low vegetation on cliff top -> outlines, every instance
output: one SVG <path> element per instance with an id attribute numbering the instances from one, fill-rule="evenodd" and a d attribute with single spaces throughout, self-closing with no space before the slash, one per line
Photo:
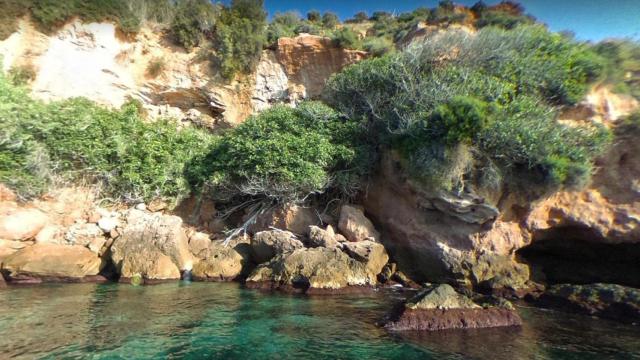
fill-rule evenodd
<path id="1" fill-rule="evenodd" d="M 635 44 L 628 42 L 604 43 L 595 47 L 532 24 L 521 8 L 508 2 L 492 8 L 479 4 L 470 9 L 453 6 L 444 0 L 436 9 L 420 9 L 396 17 L 385 13 L 359 14 L 340 30 L 334 16 L 312 12 L 304 20 L 294 14 L 280 14 L 267 26 L 261 1 L 235 0 L 226 8 L 214 7 L 204 0 L 183 0 L 162 11 L 138 10 L 173 24 L 173 35 L 187 47 L 210 41 L 217 44 L 211 55 L 228 76 L 251 69 L 262 46 L 311 25 L 333 30 L 334 38 L 341 46 L 365 45 L 367 41 L 348 32 L 365 23 L 371 29 L 380 55 L 347 68 L 330 79 L 323 101 L 302 103 L 296 109 L 278 106 L 254 116 L 236 128 L 217 135 L 190 128 L 179 130 L 171 119 L 147 125 L 133 102 L 118 110 L 106 110 L 82 98 L 48 104 L 29 99 L 26 90 L 0 77 L 0 181 L 14 188 L 24 197 L 40 195 L 52 181 L 88 181 L 102 184 L 106 195 L 133 201 L 158 197 L 177 199 L 199 191 L 234 206 L 242 203 L 304 201 L 356 195 L 366 187 L 367 177 L 375 173 L 377 161 L 385 153 L 396 153 L 407 171 L 417 182 L 434 190 L 464 191 L 507 186 L 510 191 L 521 191 L 534 198 L 565 187 L 581 186 L 588 180 L 594 158 L 608 145 L 610 134 L 604 127 L 567 127 L 556 122 L 556 109 L 579 102 L 592 82 L 611 81 L 635 96 L 635 77 L 620 74 L 637 71 Z M 410 27 L 424 20 L 437 23 L 472 22 L 483 29 L 473 36 L 461 31 L 451 31 L 427 38 L 397 52 L 387 48 Z M 208 8 L 192 16 L 185 13 L 199 6 Z"/>

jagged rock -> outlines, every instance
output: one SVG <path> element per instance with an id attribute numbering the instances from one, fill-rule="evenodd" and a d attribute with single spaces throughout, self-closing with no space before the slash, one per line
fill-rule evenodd
<path id="1" fill-rule="evenodd" d="M 7 286 L 3 275 L 2 274 L 1 272 L 0 274 L 0 289 L 2 288 L 6 288 Z"/>
<path id="2" fill-rule="evenodd" d="M 301 98 L 312 98 L 320 95 L 328 78 L 333 74 L 338 72 L 344 67 L 367 58 L 367 53 L 363 51 L 345 49 L 335 45 L 331 39 L 327 37 L 305 34 L 301 34 L 294 38 L 279 38 L 275 53 L 277 60 L 284 70 L 290 84 L 290 96 Z M 294 92 L 300 94 L 295 96 Z"/>
<path id="3" fill-rule="evenodd" d="M 145 279 L 180 279 L 180 270 L 190 269 L 193 263 L 193 258 L 189 251 L 188 239 L 182 227 L 182 221 L 179 217 L 146 212 L 133 209 L 127 214 L 126 225 L 122 230 L 122 234 L 116 239 L 111 247 L 111 257 L 119 272 L 125 279 L 130 278 L 136 274 L 140 275 Z"/>
<path id="4" fill-rule="evenodd" d="M 256 80 L 252 100 L 254 111 L 260 111 L 265 109 L 278 102 L 282 102 L 289 99 L 288 86 L 288 79 L 283 67 L 277 60 L 273 51 L 269 50 L 265 50 L 256 69 Z"/>
<path id="5" fill-rule="evenodd" d="M 87 246 L 91 243 L 97 238 L 104 239 L 104 233 L 98 225 L 89 223 L 82 224 L 75 224 L 71 226 L 68 230 L 65 235 L 65 241 L 69 244 L 74 245 L 78 245 Z"/>
<path id="6" fill-rule="evenodd" d="M 168 204 L 164 201 L 160 199 L 155 199 L 151 201 L 147 207 L 148 210 L 152 212 L 158 212 L 164 210 L 168 207 Z"/>
<path id="7" fill-rule="evenodd" d="M 611 284 L 606 284 L 599 283 L 584 285 L 562 284 L 552 286 L 543 293 L 538 300 L 538 304 L 586 314 L 628 323 L 635 323 L 640 322 L 640 289 Z"/>
<path id="8" fill-rule="evenodd" d="M 522 321 L 516 311 L 504 307 L 490 307 L 484 308 L 476 304 L 468 297 L 457 292 L 449 285 L 443 284 L 423 290 L 403 305 L 392 312 L 385 326 L 386 328 L 399 331 L 410 330 L 425 330 L 429 331 L 451 329 L 463 329 L 521 325 Z"/>
<path id="9" fill-rule="evenodd" d="M 347 240 L 354 242 L 359 241 L 368 240 L 379 241 L 379 234 L 375 229 L 373 225 L 369 219 L 365 217 L 362 209 L 348 205 L 342 205 L 338 227 Z"/>
<path id="10" fill-rule="evenodd" d="M 484 224 L 488 222 L 492 222 L 498 217 L 499 213 L 498 209 L 491 204 L 485 203 L 483 199 L 472 194 L 467 194 L 455 195 L 451 193 L 447 193 L 441 192 L 438 197 L 428 200 L 434 208 L 444 213 L 455 217 L 467 223 L 476 224 Z"/>
<path id="11" fill-rule="evenodd" d="M 336 235 L 331 225 L 328 225 L 325 230 L 317 226 L 309 226 L 309 245 L 312 247 L 324 247 L 331 248 L 338 247 L 340 244 L 336 238 Z"/>
<path id="12" fill-rule="evenodd" d="M 239 277 L 250 263 L 248 253 L 237 246 L 233 247 L 229 245 L 224 245 L 222 241 L 212 242 L 205 252 L 202 259 L 195 265 L 192 273 L 195 280 L 220 281 L 224 281 L 233 280 Z"/>
<path id="13" fill-rule="evenodd" d="M 412 299 L 405 304 L 406 308 L 414 310 L 447 309 L 476 309 L 481 307 L 473 302 L 471 299 L 455 291 L 455 289 L 449 285 L 443 284 L 433 288 L 423 290 Z"/>
<path id="14" fill-rule="evenodd" d="M 14 209 L 14 210 L 4 214 L 0 214 L 0 239 L 9 240 L 26 240 L 33 239 L 42 230 L 49 220 L 46 214 L 39 210 L 31 208 L 23 208 L 19 209 Z"/>
<path id="15" fill-rule="evenodd" d="M 248 228 L 249 233 L 255 234 L 255 233 L 273 228 L 289 231 L 296 234 L 301 235 L 307 235 L 308 227 L 312 225 L 318 225 L 320 220 L 312 208 L 307 208 L 292 204 L 288 204 L 270 210 L 257 216 L 255 223 L 251 224 Z"/>
<path id="16" fill-rule="evenodd" d="M 365 240 L 360 242 L 347 242 L 343 244 L 343 250 L 351 257 L 365 264 L 370 273 L 376 275 L 380 273 L 389 260 L 389 257 L 383 245 L 369 240 Z"/>
<path id="17" fill-rule="evenodd" d="M 94 253 L 83 246 L 73 245 L 43 244 L 35 244 L 35 245 L 27 247 L 5 258 L 2 263 L 2 268 L 9 271 L 12 278 L 23 276 L 47 279 L 80 279 L 85 277 L 98 275 L 104 264 L 102 260 Z"/>
<path id="18" fill-rule="evenodd" d="M 286 231 L 273 230 L 258 232 L 251 240 L 252 253 L 254 261 L 257 263 L 262 263 L 268 261 L 276 255 L 294 251 L 296 249 L 304 248 L 304 244 L 299 240 L 295 236 L 293 233 Z"/>
<path id="19" fill-rule="evenodd" d="M 268 263 L 262 264 L 251 273 L 247 279 L 247 283 L 267 284 L 273 288 L 278 288 L 286 290 L 297 289 L 308 291 L 312 289 L 337 290 L 350 286 L 370 286 L 376 284 L 376 275 L 370 273 L 364 263 L 354 260 L 338 249 L 331 249 L 330 248 L 313 248 L 297 249 L 292 252 L 278 255 Z"/>

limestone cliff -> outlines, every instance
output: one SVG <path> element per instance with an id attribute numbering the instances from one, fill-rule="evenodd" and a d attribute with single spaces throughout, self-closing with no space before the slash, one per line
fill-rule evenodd
<path id="1" fill-rule="evenodd" d="M 401 268 L 419 278 L 432 281 L 460 282 L 481 287 L 498 288 L 506 286 L 516 289 L 527 287 L 529 278 L 545 282 L 611 282 L 637 286 L 638 271 L 637 260 L 640 254 L 640 162 L 635 155 L 640 151 L 636 131 L 619 121 L 639 106 L 636 100 L 614 94 L 608 88 L 596 87 L 581 104 L 563 114 L 562 119 L 580 123 L 596 121 L 611 127 L 616 135 L 614 144 L 596 163 L 597 169 L 589 186 L 579 191 L 563 191 L 533 204 L 508 198 L 497 201 L 500 196 L 485 198 L 477 196 L 426 192 L 414 184 L 403 173 L 402 167 L 393 155 L 386 156 L 364 199 L 367 212 L 373 216 L 382 232 L 382 238 Z"/>
<path id="2" fill-rule="evenodd" d="M 329 76 L 346 66 L 364 58 L 367 53 L 335 47 L 329 38 L 304 34 L 294 38 L 281 38 L 276 49 L 265 51 L 254 73 L 242 76 L 229 83 L 222 79 L 210 63 L 200 56 L 202 49 L 195 49 L 190 52 L 171 44 L 161 30 L 151 26 L 143 27 L 134 39 L 125 40 L 119 37 L 115 25 L 108 23 L 85 23 L 73 21 L 51 36 L 41 33 L 27 20 L 20 20 L 18 31 L 0 43 L 0 56 L 4 72 L 14 68 L 28 69 L 35 76 L 30 85 L 32 96 L 46 101 L 78 97 L 85 97 L 106 106 L 119 107 L 130 98 L 140 100 L 150 118 L 167 117 L 212 128 L 223 123 L 232 126 L 241 122 L 249 115 L 277 103 L 295 104 L 303 99 L 318 96 Z M 148 70 L 156 63 L 157 73 L 153 74 Z"/>

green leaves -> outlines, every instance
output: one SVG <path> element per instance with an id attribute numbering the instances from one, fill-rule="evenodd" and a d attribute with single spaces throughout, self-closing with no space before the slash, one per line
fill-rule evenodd
<path id="1" fill-rule="evenodd" d="M 211 182 L 214 186 L 214 196 L 223 196 L 247 195 L 272 198 L 278 201 L 298 201 L 313 193 L 321 193 L 334 184 L 334 174 L 338 171 L 354 171 L 359 173 L 364 170 L 353 170 L 361 164 L 354 164 L 360 150 L 356 149 L 358 127 L 339 118 L 336 112 L 325 105 L 315 102 L 301 103 L 296 110 L 286 106 L 277 106 L 249 119 L 238 127 L 225 134 L 219 143 L 215 144 L 209 156 L 212 171 Z"/>
<path id="2" fill-rule="evenodd" d="M 143 122 L 134 103 L 130 103 L 118 111 L 104 109 L 85 99 L 74 99 L 46 104 L 30 99 L 24 90 L 11 86 L 6 79 L 0 77 L 0 124 L 0 181 L 17 190 L 22 197 L 28 198 L 43 193 L 54 179 L 73 181 L 83 179 L 101 184 L 106 194 L 127 200 L 151 199 L 158 196 L 173 199 L 188 195 L 191 189 L 185 169 L 193 159 L 204 154 L 214 139 L 211 135 L 195 129 L 177 130 L 174 121 L 162 120 L 152 124 Z"/>

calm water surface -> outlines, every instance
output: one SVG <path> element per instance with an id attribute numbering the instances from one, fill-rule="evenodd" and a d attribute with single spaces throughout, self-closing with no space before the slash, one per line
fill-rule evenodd
<path id="1" fill-rule="evenodd" d="M 47 285 L 0 290 L 0 358 L 89 359 L 187 358 L 192 359 L 284 359 L 291 358 L 314 359 L 614 359 L 640 359 L 640 327 L 622 325 L 602 320 L 528 308 L 518 308 L 526 323 L 521 329 L 496 329 L 414 334 L 391 334 L 374 325 L 399 296 L 389 292 L 364 295 L 307 297 L 265 293 L 243 289 L 237 284 L 201 283 L 180 283 L 141 287 L 110 284 Z"/>

